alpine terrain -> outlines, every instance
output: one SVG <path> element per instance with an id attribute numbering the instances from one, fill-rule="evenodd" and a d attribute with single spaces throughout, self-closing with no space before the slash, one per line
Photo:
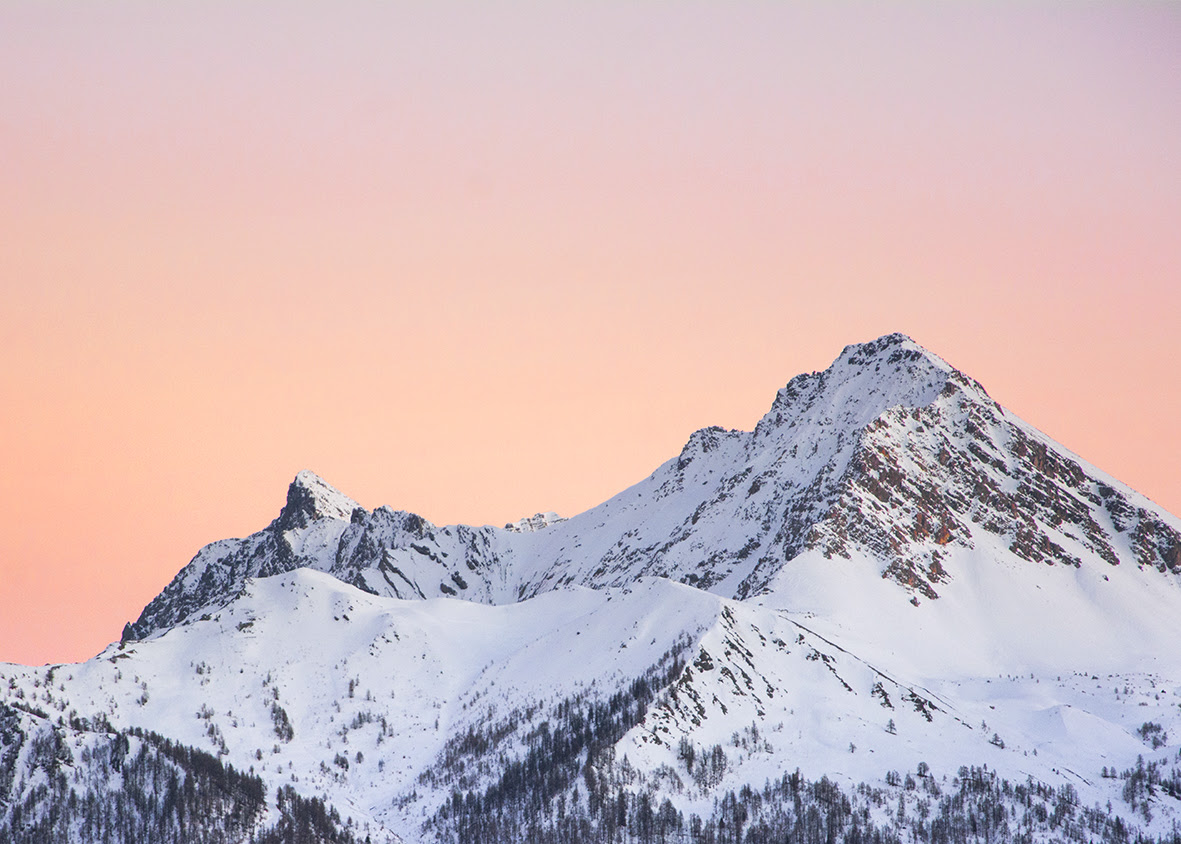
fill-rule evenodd
<path id="1" fill-rule="evenodd" d="M 206 545 L 105 651 L 84 663 L 35 667 L 0 664 L 0 841 L 813 842 L 1175 841 L 1181 833 L 1181 521 L 1012 415 L 977 383 L 907 337 L 897 334 L 846 348 L 827 370 L 790 379 L 752 432 L 703 428 L 650 476 L 591 510 L 565 520 L 548 512 L 501 527 L 433 524 L 411 512 L 363 507 L 310 471 L 297 474 L 275 521 L 251 536 Z"/>

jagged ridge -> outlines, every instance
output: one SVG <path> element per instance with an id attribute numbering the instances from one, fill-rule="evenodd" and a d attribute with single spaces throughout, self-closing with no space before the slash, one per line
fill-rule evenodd
<path id="1" fill-rule="evenodd" d="M 443 595 L 496 604 L 514 601 L 565 585 L 622 586 L 648 575 L 666 577 L 732 598 L 772 594 L 785 565 L 808 551 L 847 558 L 870 557 L 876 569 L 865 574 L 893 579 L 912 600 L 937 598 L 943 585 L 957 576 L 956 550 L 974 550 L 983 539 L 1028 562 L 1074 566 L 1125 563 L 1174 575 L 1181 571 L 1181 522 L 1004 411 L 978 383 L 899 333 L 847 347 L 826 371 L 793 377 L 752 432 L 705 428 L 693 434 L 680 454 L 634 487 L 568 521 L 547 514 L 504 527 L 435 526 L 419 516 L 382 507 L 370 513 L 310 472 L 299 473 L 278 518 L 264 530 L 243 540 L 226 540 L 206 546 L 123 634 L 126 639 L 143 638 L 221 605 L 238 593 L 247 579 L 310 566 L 374 594 L 419 599 Z"/>

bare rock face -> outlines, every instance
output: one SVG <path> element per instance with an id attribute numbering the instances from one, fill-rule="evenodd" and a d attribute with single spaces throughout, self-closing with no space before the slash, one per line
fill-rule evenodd
<path id="1" fill-rule="evenodd" d="M 1129 490 L 1120 491 L 1047 438 L 1006 413 L 960 372 L 952 374 L 934 402 L 924 407 L 891 409 L 865 428 L 845 476 L 841 498 L 810 534 L 810 544 L 827 554 L 847 556 L 854 545 L 885 562 L 882 575 L 927 598 L 938 597 L 938 586 L 951 576 L 943 564 L 949 547 L 971 548 L 987 534 L 1000 539 L 1011 554 L 1031 563 L 1080 567 L 1084 559 L 1118 565 L 1124 562 L 1176 573 L 1180 534 L 1162 515 L 1129 501 Z"/>

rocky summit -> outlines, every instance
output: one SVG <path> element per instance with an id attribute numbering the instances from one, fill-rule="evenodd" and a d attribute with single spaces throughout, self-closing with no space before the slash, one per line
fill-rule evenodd
<path id="1" fill-rule="evenodd" d="M 547 511 L 504 526 L 437 525 L 404 510 L 365 509 L 312 472 L 299 472 L 275 521 L 250 536 L 203 547 L 110 647 L 86 663 L 46 667 L 0 666 L 0 841 L 837 841 L 1175 841 L 1181 816 L 1181 521 L 1003 409 L 977 382 L 902 334 L 846 347 L 827 370 L 791 378 L 752 432 L 703 428 L 650 476 L 589 511 L 564 519 Z"/>

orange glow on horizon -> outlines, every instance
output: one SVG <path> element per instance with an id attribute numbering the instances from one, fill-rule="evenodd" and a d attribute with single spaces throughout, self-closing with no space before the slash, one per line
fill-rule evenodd
<path id="1" fill-rule="evenodd" d="M 13 3 L 0 10 L 0 232 L 0 351 L 0 659 L 33 663 L 84 659 L 104 647 L 206 542 L 263 528 L 278 512 L 293 474 L 309 467 L 369 508 L 387 503 L 441 522 L 502 523 L 545 509 L 569 515 L 599 503 L 675 456 L 692 430 L 710 424 L 750 429 L 791 375 L 826 367 L 844 345 L 901 330 L 982 382 L 1001 404 L 1173 512 L 1181 512 L 1180 381 L 1174 345 L 1181 295 L 1181 6 L 960 10 L 934 5 L 873 13 L 787 4 L 504 8 L 195 4 L 106 8 Z"/>

